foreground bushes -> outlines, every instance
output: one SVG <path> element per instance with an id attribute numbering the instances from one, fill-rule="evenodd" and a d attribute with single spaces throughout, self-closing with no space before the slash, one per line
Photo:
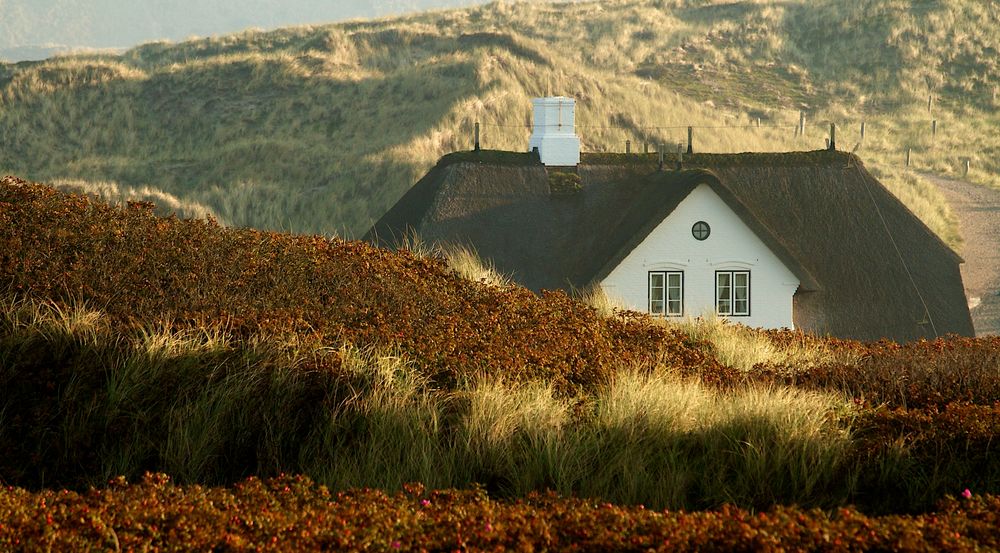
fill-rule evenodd
<path id="1" fill-rule="evenodd" d="M 0 489 L 0 549 L 11 552 L 109 550 L 285 551 L 536 550 L 581 551 L 858 551 L 975 551 L 1000 548 L 1000 499 L 996 495 L 944 500 L 936 511 L 918 516 L 867 517 L 853 509 L 841 509 L 831 514 L 787 506 L 756 513 L 730 507 L 697 513 L 660 511 L 537 494 L 516 502 L 498 502 L 480 491 L 424 491 L 421 486 L 408 486 L 406 492 L 393 495 L 363 489 L 336 495 L 304 478 L 251 479 L 230 488 L 177 487 L 165 475 L 147 475 L 140 484 L 128 485 L 119 479 L 106 489 L 81 493 L 48 491 L 34 494 L 18 488 Z"/>
<path id="2" fill-rule="evenodd" d="M 127 334 L 111 331 L 105 314 L 81 308 L 70 309 L 20 302 L 0 308 L 0 424 L 0 480 L 29 487 L 66 486 L 82 489 L 121 475 L 134 479 L 146 471 L 164 471 L 186 483 L 226 484 L 253 475 L 304 473 L 336 490 L 364 487 L 398 490 L 405 482 L 420 481 L 433 488 L 464 488 L 479 483 L 498 496 L 519 497 L 538 489 L 658 508 L 706 508 L 728 503 L 759 508 L 785 503 L 828 508 L 853 503 L 870 512 L 911 512 L 929 509 L 946 494 L 969 487 L 988 494 L 1000 491 L 1000 466 L 993 437 L 1000 432 L 1000 407 L 955 402 L 941 409 L 875 408 L 833 393 L 756 383 L 704 381 L 664 368 L 653 371 L 620 369 L 587 393 L 562 396 L 546 381 L 515 382 L 481 372 L 450 388 L 437 388 L 418 366 L 401 356 L 300 341 L 294 335 L 240 340 L 224 332 L 139 329 Z"/>
<path id="3" fill-rule="evenodd" d="M 253 474 L 304 473 L 338 490 L 368 485 L 394 491 L 409 480 L 444 489 L 482 484 L 490 492 L 510 498 L 541 489 L 655 507 L 711 508 L 728 502 L 761 509 L 780 503 L 830 507 L 853 502 L 869 512 L 927 510 L 944 495 L 966 487 L 1000 494 L 1000 465 L 992 438 L 1000 428 L 1000 340 L 948 339 L 905 345 L 824 340 L 795 333 L 716 327 L 668 328 L 643 316 L 588 309 L 558 293 L 539 298 L 516 286 L 470 284 L 437 260 L 373 249 L 364 244 L 220 228 L 210 223 L 156 218 L 141 204 L 122 210 L 11 179 L 0 185 L 0 287 L 6 294 L 0 317 L 0 481 L 29 487 L 97 485 L 120 474 L 135 479 L 145 471 L 167 472 L 184 482 L 229 483 Z"/>

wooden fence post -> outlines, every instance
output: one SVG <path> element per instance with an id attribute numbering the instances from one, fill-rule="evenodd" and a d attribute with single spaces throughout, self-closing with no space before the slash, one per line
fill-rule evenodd
<path id="1" fill-rule="evenodd" d="M 630 154 L 631 152 L 631 142 L 630 140 L 626 140 L 626 145 L 625 152 L 626 154 Z"/>
<path id="2" fill-rule="evenodd" d="M 906 154 L 905 165 L 907 167 L 911 166 L 910 165 L 911 148 L 908 147 L 906 150 Z"/>
<path id="3" fill-rule="evenodd" d="M 798 136 L 800 137 L 804 136 L 805 122 L 805 116 L 804 111 L 800 111 L 800 115 L 799 126 L 797 130 Z"/>
<path id="4" fill-rule="evenodd" d="M 687 153 L 689 154 L 693 154 L 693 127 L 689 126 L 688 128 L 688 132 Z"/>
<path id="5" fill-rule="evenodd" d="M 928 97 L 927 107 L 927 111 L 930 112 L 931 112 L 932 108 L 932 101 L 933 97 L 934 96 L 930 95 Z"/>
<path id="6" fill-rule="evenodd" d="M 863 141 L 865 137 L 866 127 L 866 122 L 862 120 L 860 130 L 860 137 L 862 141 Z"/>
<path id="7" fill-rule="evenodd" d="M 647 141 L 643 146 L 644 150 L 644 153 L 647 154 L 649 153 L 649 145 Z"/>
<path id="8" fill-rule="evenodd" d="M 831 122 L 830 127 L 830 134 L 828 147 L 830 151 L 836 151 L 836 128 L 835 123 Z"/>
<path id="9" fill-rule="evenodd" d="M 932 120 L 932 137 L 935 136 L 936 136 L 937 125 L 937 121 L 936 120 Z"/>
<path id="10" fill-rule="evenodd" d="M 480 123 L 476 121 L 474 132 L 474 150 L 478 152 L 481 149 L 480 144 Z"/>
<path id="11" fill-rule="evenodd" d="M 661 143 L 658 145 L 659 165 L 659 171 L 663 171 L 664 161 L 664 145 L 665 144 Z"/>

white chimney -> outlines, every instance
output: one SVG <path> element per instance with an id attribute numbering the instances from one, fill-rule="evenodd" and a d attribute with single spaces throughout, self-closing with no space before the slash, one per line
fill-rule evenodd
<path id="1" fill-rule="evenodd" d="M 577 166 L 580 161 L 580 140 L 575 133 L 575 100 L 566 97 L 533 98 L 534 114 L 533 131 L 529 141 L 529 152 L 537 147 L 543 164 L 549 166 Z"/>

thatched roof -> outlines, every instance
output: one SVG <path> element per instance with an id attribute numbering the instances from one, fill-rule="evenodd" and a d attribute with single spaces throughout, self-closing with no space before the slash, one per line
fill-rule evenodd
<path id="1" fill-rule="evenodd" d="M 575 193 L 551 194 L 546 168 L 530 155 L 498 152 L 461 153 L 447 156 L 406 194 L 370 231 L 368 239 L 392 247 L 410 230 L 429 242 L 458 242 L 470 245 L 504 272 L 531 289 L 582 289 L 602 281 L 698 184 L 707 183 L 801 280 L 794 301 L 794 323 L 804 331 L 850 338 L 907 340 L 947 333 L 974 334 L 959 270 L 960 258 L 865 170 L 857 156 L 840 152 L 819 151 L 775 154 L 698 154 L 685 157 L 683 170 L 675 170 L 672 159 L 665 171 L 659 172 L 653 155 L 586 154 L 577 169 L 583 189 Z"/>

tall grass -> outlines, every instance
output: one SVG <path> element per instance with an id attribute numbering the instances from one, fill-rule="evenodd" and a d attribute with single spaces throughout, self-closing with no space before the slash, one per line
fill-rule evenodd
<path id="1" fill-rule="evenodd" d="M 162 191 L 153 186 L 131 187 L 112 182 L 96 182 L 76 180 L 57 180 L 47 183 L 55 188 L 65 192 L 89 195 L 111 204 L 122 205 L 130 201 L 150 202 L 155 205 L 157 214 L 164 216 L 174 214 L 181 218 L 199 218 L 204 219 L 213 218 L 226 225 L 227 220 L 221 220 L 213 210 L 193 200 L 183 200 L 171 194 Z"/>
<path id="2" fill-rule="evenodd" d="M 99 484 L 120 474 L 135 479 L 147 470 L 165 471 L 184 482 L 220 483 L 251 475 L 302 472 L 334 488 L 369 487 L 396 489 L 414 480 L 436 488 L 467 487 L 476 482 L 505 497 L 546 489 L 623 503 L 677 508 L 736 503 L 759 506 L 780 502 L 830 506 L 852 493 L 845 470 L 850 443 L 849 414 L 833 395 L 750 387 L 722 393 L 674 376 L 666 369 L 644 374 L 624 368 L 595 393 L 576 397 L 558 396 L 547 382 L 507 383 L 500 377 L 477 377 L 451 390 L 437 390 L 405 359 L 386 352 L 267 341 L 233 342 L 221 330 L 188 332 L 149 329 L 118 338 L 101 329 L 101 314 L 85 309 L 58 310 L 46 304 L 19 303 L 2 312 L 0 379 L 6 392 L 0 400 L 0 414 L 45 415 L 0 428 L 0 444 L 20 443 L 1 468 L 9 474 L 13 463 L 35 455 L 41 462 L 21 469 L 19 480 L 76 485 Z M 45 355 L 49 373 L 27 373 L 37 355 Z M 61 383 L 53 390 L 37 380 L 50 378 Z M 59 405 L 58 413 L 47 410 L 49 400 Z"/>

